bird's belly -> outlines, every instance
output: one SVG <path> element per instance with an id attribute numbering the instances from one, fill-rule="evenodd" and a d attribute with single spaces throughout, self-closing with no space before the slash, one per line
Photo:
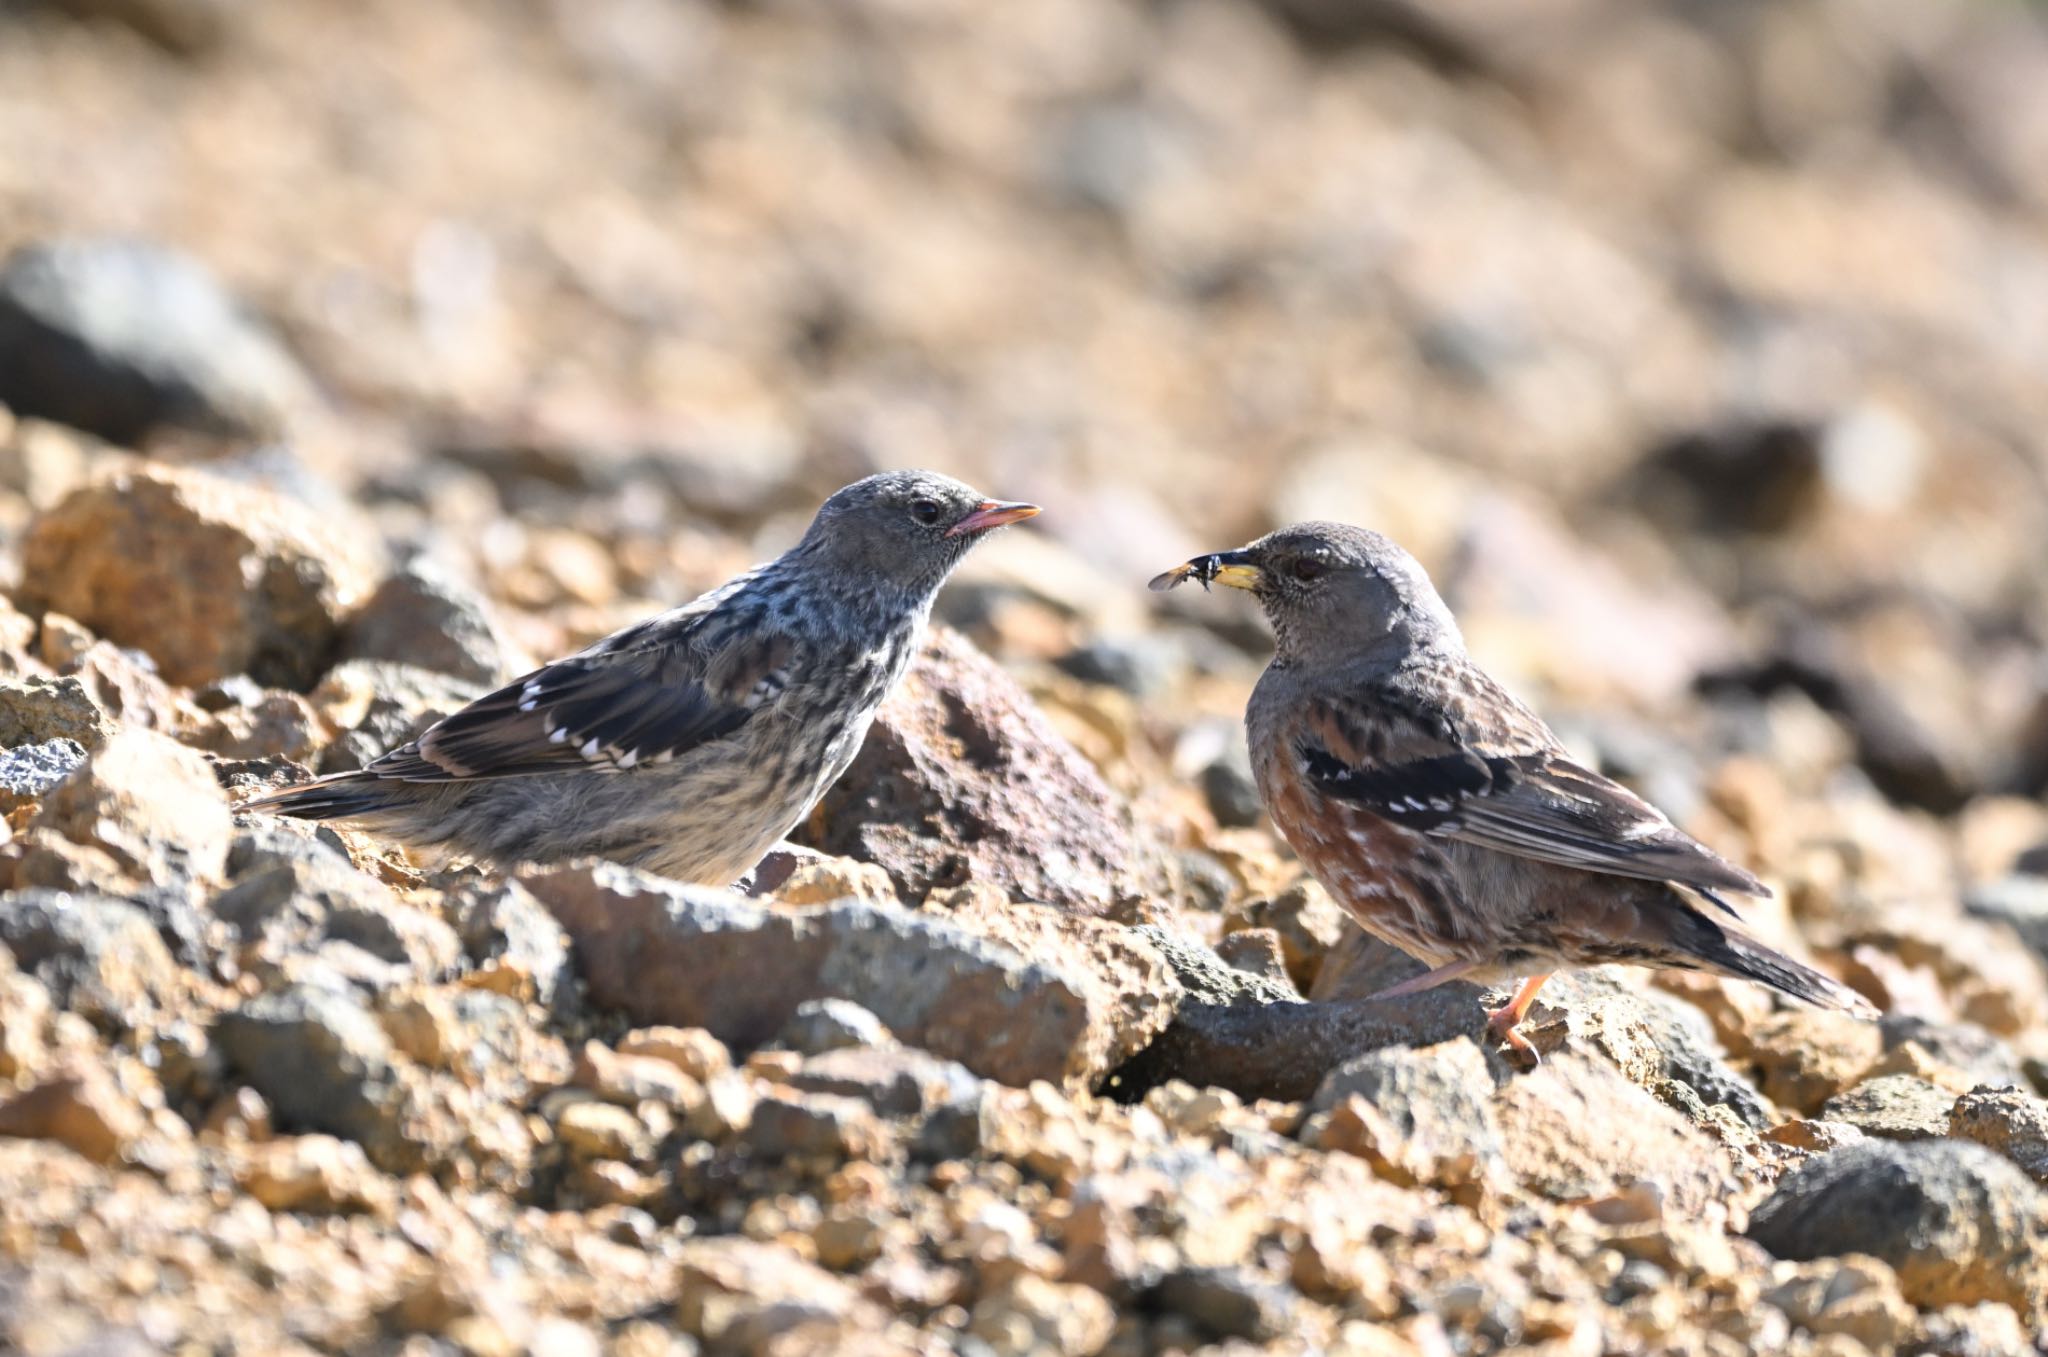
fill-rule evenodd
<path id="1" fill-rule="evenodd" d="M 1456 882 L 1446 855 L 1423 837 L 1354 806 L 1324 798 L 1304 788 L 1296 778 L 1260 778 L 1267 808 L 1276 828 L 1310 872 L 1368 933 L 1434 965 L 1473 957 L 1489 950 L 1468 937 L 1461 921 Z"/>

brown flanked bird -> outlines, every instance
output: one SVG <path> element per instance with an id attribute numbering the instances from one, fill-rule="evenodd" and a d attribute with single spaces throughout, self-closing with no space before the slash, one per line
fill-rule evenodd
<path id="1" fill-rule="evenodd" d="M 1245 589 L 1259 599 L 1276 637 L 1276 652 L 1247 705 L 1247 736 L 1257 787 L 1277 829 L 1312 873 L 1366 930 L 1433 968 L 1374 997 L 1414 993 L 1454 979 L 1516 985 L 1512 999 L 1488 1021 L 1496 1038 L 1533 1057 L 1535 1052 L 1516 1030 L 1551 972 L 1614 962 L 1717 973 L 1756 981 L 1811 1004 L 1875 1017 L 1876 1009 L 1848 987 L 1766 946 L 1736 927 L 1726 894 L 1767 896 L 1767 887 L 1676 828 L 1662 813 L 1624 787 L 1574 761 L 1544 722 L 1472 662 L 1451 613 L 1416 560 L 1381 534 L 1336 523 L 1305 523 L 1278 530 L 1243 548 L 1198 557 L 1153 579 L 1154 591 L 1192 580 Z"/>

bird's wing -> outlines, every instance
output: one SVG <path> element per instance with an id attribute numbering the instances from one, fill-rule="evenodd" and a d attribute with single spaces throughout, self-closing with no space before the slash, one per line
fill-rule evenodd
<path id="1" fill-rule="evenodd" d="M 1421 689 L 1418 680 L 1363 685 L 1341 698 L 1312 703 L 1294 750 L 1307 777 L 1325 796 L 1361 806 L 1396 825 L 1512 855 L 1597 873 L 1676 883 L 1708 894 L 1723 889 L 1757 896 L 1770 893 L 1753 875 L 1728 863 L 1674 826 L 1661 812 L 1623 786 L 1573 761 L 1541 720 L 1469 664 Z"/>
<path id="2" fill-rule="evenodd" d="M 442 719 L 414 743 L 392 751 L 364 768 L 378 777 L 414 782 L 454 782 L 575 768 L 621 771 L 666 763 L 685 752 L 733 733 L 785 690 L 799 647 L 787 633 L 761 625 L 720 625 L 709 610 L 687 609 L 643 625 L 577 655 L 548 664 Z"/>

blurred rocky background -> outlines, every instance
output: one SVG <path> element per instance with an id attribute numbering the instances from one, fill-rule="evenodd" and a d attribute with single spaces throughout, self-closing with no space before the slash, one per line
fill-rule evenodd
<path id="1" fill-rule="evenodd" d="M 0 0 L 0 1350 L 89 1353 L 1574 1353 L 2023 1354 L 2048 1312 L 2048 282 L 2048 20 L 2037 6 L 1944 0 L 1468 1 L 1462 0 Z M 1546 990 L 1534 1073 L 1481 1049 L 1475 990 L 1357 1003 L 1409 964 L 1363 939 L 1270 835 L 1251 792 L 1236 721 L 1266 645 L 1244 599 L 1143 593 L 1156 569 L 1304 516 L 1388 530 L 1436 573 L 1482 661 L 1543 708 L 1574 747 L 1779 888 L 1755 922 L 1886 1006 L 1878 1026 L 1779 1006 L 1750 987 L 1617 971 Z M 932 465 L 1051 511 L 979 552 L 942 600 L 940 634 L 845 782 L 742 897 L 588 864 L 520 874 L 424 873 L 381 843 L 234 811 L 289 768 L 353 768 L 495 681 L 698 591 L 786 544 L 831 488 L 883 465 Z"/>

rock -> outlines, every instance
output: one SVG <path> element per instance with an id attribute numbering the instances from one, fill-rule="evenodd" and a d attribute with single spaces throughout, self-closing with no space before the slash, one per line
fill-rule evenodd
<path id="1" fill-rule="evenodd" d="M 396 1186 L 376 1172 L 359 1144 L 324 1135 L 306 1135 L 281 1138 L 249 1147 L 236 1175 L 243 1189 L 270 1211 L 331 1215 L 368 1213 L 386 1215 L 397 1206 Z"/>
<path id="2" fill-rule="evenodd" d="M 389 886 L 357 870 L 341 856 L 317 841 L 278 836 L 262 847 L 250 849 L 231 885 L 212 900 L 212 913 L 237 928 L 245 947 L 275 961 L 331 943 L 346 943 L 428 980 L 450 972 L 462 950 L 454 931 L 439 919 L 400 901 Z"/>
<path id="3" fill-rule="evenodd" d="M 2012 927 L 2036 958 L 2048 965 L 2048 874 L 2019 874 L 1974 887 L 1964 895 L 1964 908 L 1972 916 Z"/>
<path id="4" fill-rule="evenodd" d="M 280 1129 L 324 1132 L 361 1143 L 373 1163 L 389 1172 L 410 1172 L 422 1165 L 429 1147 L 416 1137 L 414 1095 L 394 1067 L 390 1041 L 378 1021 L 352 993 L 299 984 L 275 993 L 258 995 L 216 1019 L 211 1034 L 231 1070 L 258 1091 L 273 1108 Z"/>
<path id="5" fill-rule="evenodd" d="M 1108 1299 L 1089 1287 L 1056 1283 L 1027 1273 L 1019 1273 L 1000 1289 L 978 1299 L 969 1320 L 969 1331 L 994 1353 L 1009 1357 L 1046 1352 L 1092 1357 L 1106 1346 L 1115 1328 L 1116 1316 Z"/>
<path id="6" fill-rule="evenodd" d="M 147 651 L 168 681 L 194 687 L 244 672 L 263 685 L 304 690 L 329 666 L 345 616 L 368 589 L 372 535 L 266 490 L 199 472 L 146 464 L 124 469 L 80 489 L 34 520 L 24 544 L 23 607 L 66 611 L 115 643 Z"/>
<path id="7" fill-rule="evenodd" d="M 430 556 L 417 556 L 386 578 L 348 620 L 341 642 L 341 657 L 400 662 L 493 687 L 511 678 L 514 669 L 529 668 L 501 632 L 485 599 Z"/>
<path id="8" fill-rule="evenodd" d="M 70 1071 L 40 1082 L 0 1104 L 0 1136 L 55 1141 L 96 1163 L 114 1163 L 149 1129 L 146 1114 L 99 1065 L 81 1063 Z"/>
<path id="9" fill-rule="evenodd" d="M 643 1056 L 665 1060 L 698 1082 L 707 1082 L 732 1069 L 730 1054 L 724 1044 L 705 1029 L 661 1026 L 636 1030 L 627 1034 L 617 1047 L 622 1054 Z"/>
<path id="10" fill-rule="evenodd" d="M 1284 950 L 1279 934 L 1270 928 L 1248 928 L 1226 933 L 1215 947 L 1216 955 L 1234 969 L 1254 975 L 1278 985 L 1294 988 L 1295 984 L 1286 967 Z"/>
<path id="11" fill-rule="evenodd" d="M 1496 1097 L 1495 1112 L 1506 1162 L 1528 1190 L 1556 1199 L 1575 1200 L 1612 1195 L 1635 1183 L 1654 1184 L 1673 1210 L 1691 1217 L 1726 1195 L 1734 1178 L 1726 1151 L 1712 1137 L 1605 1064 L 1571 1052 L 1549 1057 L 1534 1071 L 1511 1080 Z M 1588 1128 L 1599 1128 L 1597 1138 L 1589 1136 Z"/>
<path id="12" fill-rule="evenodd" d="M 574 1087 L 589 1091 L 605 1101 L 632 1108 L 643 1102 L 655 1102 L 674 1110 L 685 1111 L 703 1100 L 702 1084 L 668 1061 L 653 1056 L 616 1053 L 596 1042 L 585 1042 L 570 1081 Z"/>
<path id="13" fill-rule="evenodd" d="M 485 694 L 480 686 L 413 665 L 381 660 L 353 659 L 335 664 L 309 696 L 316 710 L 331 726 L 348 732 L 325 751 L 320 767 L 321 772 L 349 771 L 416 737 L 435 721 Z"/>
<path id="14" fill-rule="evenodd" d="M 1852 1125 L 1871 1136 L 1892 1140 L 1922 1140 L 1948 1135 L 1951 1110 L 1957 1101 L 1954 1094 L 1922 1079 L 1907 1075 L 1885 1075 L 1868 1080 L 1828 1100 L 1819 1114 L 1827 1120 Z"/>
<path id="15" fill-rule="evenodd" d="M 274 438 L 316 402 L 309 378 L 276 339 L 248 318 L 200 264 L 179 253 L 140 241 L 76 238 L 25 246 L 0 266 L 0 401 L 24 415 L 55 420 L 129 447 L 168 427 L 238 438 Z M 169 9 L 163 0 L 128 1 L 129 13 Z"/>
<path id="16" fill-rule="evenodd" d="M 38 800 L 65 780 L 86 761 L 86 750 L 74 740 L 61 738 L 0 750 L 0 814 L 5 814 L 28 802 Z"/>
<path id="17" fill-rule="evenodd" d="M 865 1006 L 902 1040 L 964 1063 L 978 1074 L 1020 1086 L 1036 1079 L 1086 1086 L 1144 1043 L 1151 1033 L 1132 1019 L 1154 1011 L 1140 996 L 1100 995 L 1091 979 L 1070 977 L 1058 961 L 1036 961 L 944 919 L 850 902 L 801 910 L 769 909 L 728 893 L 685 886 L 602 862 L 531 870 L 521 878 L 574 938 L 578 965 L 594 1002 L 627 1011 L 636 1021 L 703 1027 L 731 1046 L 750 1050 L 775 1036 L 805 999 L 839 997 Z"/>
<path id="18" fill-rule="evenodd" d="M 1870 1352 L 1894 1351 L 1915 1329 L 1915 1313 L 1900 1293 L 1897 1279 L 1892 1269 L 1874 1258 L 1822 1259 L 1799 1266 L 1793 1276 L 1778 1282 L 1763 1293 L 1763 1301 L 1783 1312 L 1795 1326 L 1817 1336 L 1840 1334 L 1854 1339 Z"/>
<path id="19" fill-rule="evenodd" d="M 847 858 L 814 856 L 795 863 L 769 892 L 780 903 L 793 906 L 826 904 L 849 900 L 881 906 L 898 904 L 897 888 L 888 873 L 876 864 Z M 755 881 L 764 879 L 756 872 Z"/>
<path id="20" fill-rule="evenodd" d="M 1166 692 L 1189 666 L 1185 648 L 1172 637 L 1148 634 L 1093 637 L 1053 661 L 1061 671 L 1080 681 L 1112 687 L 1141 699 L 1154 698 Z"/>
<path id="21" fill-rule="evenodd" d="M 1800 1260 L 1866 1253 L 1892 1265 L 1906 1300 L 1922 1308 L 1997 1300 L 2034 1316 L 2048 1296 L 2048 1200 L 2012 1163 L 1977 1145 L 1939 1140 L 1907 1144 L 1870 1141 L 1813 1158 L 1785 1177 L 1752 1216 L 1748 1234 L 1779 1258 Z"/>
<path id="22" fill-rule="evenodd" d="M 637 1162 L 648 1160 L 653 1154 L 653 1139 L 646 1125 L 628 1109 L 595 1099 L 584 1099 L 570 1102 L 563 1106 L 555 1120 L 556 1135 L 571 1151 L 584 1157 Z"/>
<path id="23" fill-rule="evenodd" d="M 1227 828 L 1257 825 L 1265 812 L 1253 776 L 1248 752 L 1241 737 L 1227 744 L 1223 752 L 1200 771 L 1200 785 L 1211 812 L 1219 825 Z"/>
<path id="24" fill-rule="evenodd" d="M 1227 919 L 1226 926 L 1234 926 L 1240 916 L 1249 928 L 1271 928 L 1278 934 L 1289 974 L 1302 995 L 1312 994 L 1324 959 L 1349 936 L 1363 933 L 1315 879 L 1304 876 L 1278 895 L 1268 899 L 1256 899 Z"/>
<path id="25" fill-rule="evenodd" d="M 915 1117 L 973 1097 L 981 1083 L 962 1065 L 910 1048 L 848 1047 L 812 1055 L 786 1082 L 791 1088 L 858 1099 L 885 1117 Z"/>
<path id="26" fill-rule="evenodd" d="M 136 1026 L 150 1010 L 164 1008 L 178 994 L 178 968 L 155 927 L 143 911 L 118 899 L 31 889 L 7 895 L 0 909 L 0 939 L 19 968 L 37 976 L 58 1005 L 111 1030 Z"/>
<path id="27" fill-rule="evenodd" d="M 114 732 L 116 723 L 88 691 L 82 680 L 74 676 L 49 678 L 33 675 L 0 683 L 0 746 L 12 749 L 61 739 L 75 742 L 89 751 L 98 749 Z"/>
<path id="28" fill-rule="evenodd" d="M 866 1103 L 834 1094 L 771 1089 L 756 1102 L 748 1134 L 748 1144 L 755 1154 L 774 1159 L 872 1160 L 885 1157 L 886 1130 Z"/>
<path id="29" fill-rule="evenodd" d="M 777 1336 L 806 1325 L 878 1327 L 879 1315 L 845 1282 L 784 1248 L 739 1237 L 689 1240 L 677 1252 L 676 1322 L 687 1332 L 720 1350 L 763 1355 Z"/>
<path id="30" fill-rule="evenodd" d="M 1149 880 L 1144 852 L 1131 836 L 1128 812 L 1095 770 L 1050 724 L 1002 669 L 949 629 L 935 628 L 905 678 L 883 704 L 853 765 L 819 802 L 794 838 L 821 851 L 876 862 L 888 870 L 904 899 L 921 899 L 930 889 L 973 881 L 1001 887 L 1012 897 L 1088 912 L 1097 912 Z"/>
<path id="31" fill-rule="evenodd" d="M 1104 1048 L 1089 1055 L 1100 1069 L 1114 1068 L 1151 1042 L 1171 1022 L 1182 991 L 1171 966 L 1139 931 L 1117 923 L 1067 913 L 1044 905 L 1001 902 L 992 892 L 972 891 L 945 906 L 943 917 L 1040 964 L 1048 965 L 1082 994 L 1091 1018 L 1101 1029 Z M 939 897 L 926 900 L 928 910 Z"/>
<path id="32" fill-rule="evenodd" d="M 470 961 L 509 986 L 511 991 L 545 1005 L 553 1005 L 573 978 L 567 937 L 548 910 L 517 882 L 467 880 L 447 892 L 443 906 Z"/>
<path id="33" fill-rule="evenodd" d="M 1920 1339 L 1901 1350 L 1915 1357 L 2031 1357 L 2039 1351 L 2022 1320 L 2009 1306 L 1994 1302 L 1970 1306 L 1947 1306 L 1923 1316 Z"/>
<path id="34" fill-rule="evenodd" d="M 163 883 L 219 879 L 232 833 L 231 814 L 205 758 L 165 736 L 147 730 L 123 729 L 90 756 L 82 768 L 44 798 L 34 824 L 107 853 L 121 868 L 146 882 Z"/>
<path id="35" fill-rule="evenodd" d="M 799 1005 L 779 1036 L 782 1045 L 807 1056 L 844 1048 L 883 1047 L 894 1044 L 894 1038 L 873 1014 L 857 1005 L 841 999 L 808 1000 Z"/>
<path id="36" fill-rule="evenodd" d="M 1255 1343 L 1271 1341 L 1296 1330 L 1295 1312 L 1299 1303 L 1292 1290 L 1236 1267 L 1185 1268 L 1167 1277 L 1156 1290 L 1155 1303 L 1166 1312 L 1189 1317 L 1204 1334 L 1220 1340 L 1237 1339 Z"/>
<path id="37" fill-rule="evenodd" d="M 1493 1111 L 1494 1081 L 1485 1058 L 1473 1041 L 1457 1040 L 1422 1048 L 1390 1047 L 1351 1059 L 1330 1072 L 1317 1090 L 1311 1107 L 1326 1116 L 1315 1124 L 1314 1141 L 1320 1147 L 1365 1157 L 1379 1176 L 1403 1185 L 1431 1184 L 1450 1188 L 1471 1184 L 1497 1187 L 1505 1177 L 1505 1162 Z"/>
<path id="38" fill-rule="evenodd" d="M 1956 1100 L 1949 1116 L 1947 1135 L 1984 1145 L 2006 1156 L 2038 1183 L 2048 1184 L 2048 1103 L 2013 1088 L 1979 1088 Z"/>
<path id="39" fill-rule="evenodd" d="M 1760 1088 L 1772 1101 L 1803 1114 L 1815 1114 L 1831 1097 L 1853 1086 L 1883 1054 L 1884 1036 L 1878 1025 L 1844 1014 L 1800 1007 L 1769 1015 L 1743 1032 L 1748 1048 L 1741 1054 L 1758 1068 Z"/>

